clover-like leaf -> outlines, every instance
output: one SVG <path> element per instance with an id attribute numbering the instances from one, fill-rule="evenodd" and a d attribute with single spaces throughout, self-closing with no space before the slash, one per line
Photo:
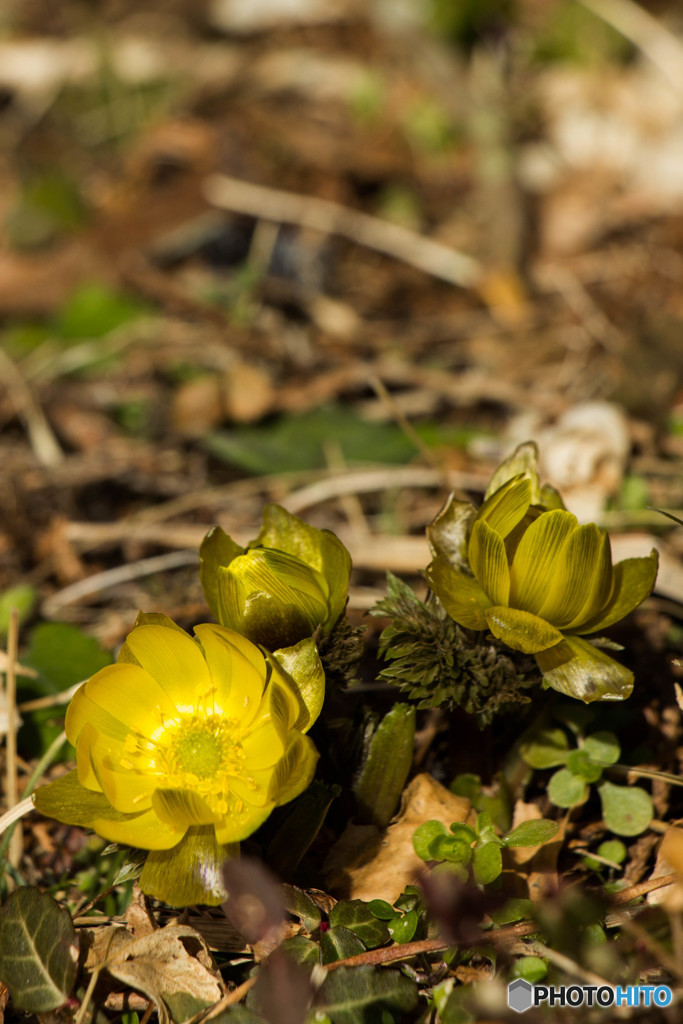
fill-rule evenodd
<path id="1" fill-rule="evenodd" d="M 35 1013 L 46 1013 L 62 1006 L 70 995 L 75 981 L 78 959 L 78 941 L 70 915 L 50 896 L 30 887 L 24 886 L 15 890 L 0 909 L 0 977 L 9 990 L 15 1008 Z"/>
<path id="2" fill-rule="evenodd" d="M 523 739 L 520 745 L 520 753 L 526 764 L 535 769 L 544 769 L 558 766 L 565 763 L 569 752 L 569 743 L 565 732 L 560 728 L 546 728 L 533 732 L 527 739 Z"/>
<path id="3" fill-rule="evenodd" d="M 474 849 L 473 862 L 473 872 L 475 880 L 480 884 L 487 884 L 495 880 L 502 873 L 502 859 L 500 846 L 496 843 L 490 842 Z"/>
<path id="4" fill-rule="evenodd" d="M 588 797 L 588 787 L 586 783 L 581 777 L 576 775 L 566 768 L 562 768 L 553 774 L 548 784 L 548 796 L 552 803 L 559 807 L 568 808 L 583 803 Z"/>
<path id="5" fill-rule="evenodd" d="M 415 852 L 422 860 L 426 861 L 437 859 L 432 852 L 432 848 L 435 841 L 444 836 L 448 836 L 448 831 L 445 825 L 441 821 L 435 820 L 430 820 L 421 824 L 414 833 L 412 841 Z"/>
<path id="6" fill-rule="evenodd" d="M 504 844 L 508 847 L 526 847 L 539 846 L 553 838 L 559 830 L 559 823 L 545 819 L 525 821 L 521 823 L 504 837 Z"/>
<path id="7" fill-rule="evenodd" d="M 582 748 L 594 763 L 606 766 L 614 764 L 618 761 L 621 753 L 620 743 L 615 734 L 609 731 L 601 731 L 593 733 L 585 738 Z"/>

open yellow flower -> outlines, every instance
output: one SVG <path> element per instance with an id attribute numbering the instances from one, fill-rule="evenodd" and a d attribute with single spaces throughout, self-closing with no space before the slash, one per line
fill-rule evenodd
<path id="1" fill-rule="evenodd" d="M 634 680 L 631 672 L 580 636 L 604 630 L 627 615 L 652 591 L 657 573 L 657 553 L 653 550 L 648 557 L 627 559 L 613 566 L 608 535 L 594 524 L 580 525 L 552 489 L 539 487 L 534 444 L 521 445 L 495 474 L 481 508 L 452 499 L 427 531 L 435 558 L 427 569 L 428 579 L 448 614 L 462 627 L 488 631 L 512 649 L 534 655 L 546 685 L 587 702 L 598 699 L 623 699 L 630 694 Z"/>
<path id="2" fill-rule="evenodd" d="M 78 689 L 66 713 L 66 733 L 77 752 L 77 769 L 64 778 L 38 790 L 33 798 L 39 811 L 64 822 L 88 826 L 107 839 L 151 851 L 141 877 L 142 890 L 176 905 L 200 902 L 219 903 L 224 897 L 220 867 L 238 843 L 256 830 L 275 807 L 294 798 L 311 783 L 318 754 L 305 733 L 321 709 L 324 684 L 322 669 L 312 640 L 267 657 L 248 640 L 221 625 L 205 624 L 195 627 L 196 641 L 163 616 L 142 616 L 123 646 L 117 663 L 101 670 Z"/>

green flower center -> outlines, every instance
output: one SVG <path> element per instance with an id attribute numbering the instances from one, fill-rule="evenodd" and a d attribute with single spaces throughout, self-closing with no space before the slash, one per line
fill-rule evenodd
<path id="1" fill-rule="evenodd" d="M 202 779 L 216 774 L 221 768 L 225 759 L 225 737 L 208 722 L 198 722 L 179 733 L 172 747 L 172 755 L 181 771 L 191 773 Z"/>

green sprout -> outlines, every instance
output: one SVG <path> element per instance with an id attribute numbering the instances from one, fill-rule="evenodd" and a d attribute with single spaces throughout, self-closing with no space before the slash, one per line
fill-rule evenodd
<path id="1" fill-rule="evenodd" d="M 475 827 L 461 822 L 452 823 L 449 830 L 440 820 L 430 820 L 417 827 L 413 837 L 413 846 L 417 855 L 426 862 L 439 861 L 439 869 L 450 871 L 465 881 L 471 873 L 476 883 L 484 885 L 495 881 L 503 871 L 502 850 L 506 848 L 538 846 L 550 840 L 557 834 L 559 827 L 556 822 L 544 819 L 523 822 L 502 837 L 497 834 L 489 814 L 482 812 L 477 815 Z"/>
<path id="2" fill-rule="evenodd" d="M 480 509 L 452 497 L 427 530 L 434 557 L 427 570 L 427 578 L 451 619 L 469 630 L 489 630 L 498 640 L 514 650 L 534 655 L 545 685 L 582 701 L 621 700 L 631 695 L 634 674 L 582 636 L 604 630 L 632 611 L 653 589 L 657 571 L 657 553 L 612 564 L 609 536 L 594 524 L 579 525 L 575 516 L 566 510 L 556 490 L 539 486 L 536 446 L 530 442 L 520 446 L 495 472 Z"/>

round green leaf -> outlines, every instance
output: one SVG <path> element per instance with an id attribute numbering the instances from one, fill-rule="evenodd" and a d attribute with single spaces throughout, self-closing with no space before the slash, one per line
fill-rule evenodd
<path id="1" fill-rule="evenodd" d="M 520 744 L 520 753 L 526 764 L 535 769 L 545 769 L 565 764 L 569 748 L 568 738 L 562 728 L 547 728 L 534 732 L 531 737 Z"/>
<path id="2" fill-rule="evenodd" d="M 396 909 L 387 902 L 380 899 L 376 899 L 369 902 L 367 905 L 370 912 L 376 919 L 390 921 L 397 915 Z"/>
<path id="3" fill-rule="evenodd" d="M 612 765 L 618 761 L 621 753 L 620 744 L 615 734 L 609 731 L 600 731 L 587 736 L 582 745 L 582 749 L 593 762 L 602 765 Z"/>
<path id="4" fill-rule="evenodd" d="M 622 864 L 627 855 L 627 847 L 620 841 L 621 840 L 607 840 L 599 845 L 597 852 L 600 856 L 617 864 Z"/>
<path id="5" fill-rule="evenodd" d="M 549 781 L 548 788 L 548 796 L 552 803 L 559 807 L 568 808 L 584 802 L 588 795 L 588 787 L 582 778 L 574 774 L 565 767 L 555 772 Z"/>
<path id="6" fill-rule="evenodd" d="M 502 873 L 502 859 L 500 847 L 495 843 L 487 843 L 482 846 L 475 848 L 473 859 L 473 871 L 475 880 L 480 884 L 487 884 L 495 880 Z"/>
<path id="7" fill-rule="evenodd" d="M 449 835 L 446 827 L 442 822 L 435 820 L 429 820 L 418 827 L 413 836 L 413 847 L 418 857 L 425 861 L 436 859 L 431 851 L 431 845 L 436 838 Z"/>
<path id="8" fill-rule="evenodd" d="M 635 786 L 619 786 L 603 780 L 598 789 L 602 804 L 603 818 L 607 828 L 619 835 L 633 836 L 645 831 L 649 825 L 654 813 L 651 797 L 645 790 Z"/>
<path id="9" fill-rule="evenodd" d="M 471 840 L 455 836 L 444 836 L 435 838 L 430 845 L 431 854 L 433 859 L 450 861 L 455 863 L 468 864 L 472 858 L 472 853 Z"/>
<path id="10" fill-rule="evenodd" d="M 527 847 L 538 846 L 548 841 L 557 834 L 559 827 L 557 822 L 544 819 L 523 822 L 511 831 L 504 839 L 505 845 L 509 847 Z"/>

